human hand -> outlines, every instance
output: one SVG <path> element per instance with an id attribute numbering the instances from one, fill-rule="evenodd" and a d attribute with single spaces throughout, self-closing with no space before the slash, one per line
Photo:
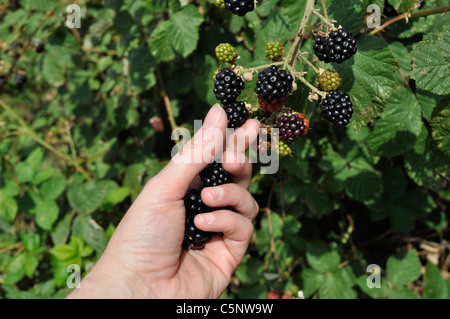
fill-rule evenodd
<path id="1" fill-rule="evenodd" d="M 121 221 L 102 256 L 94 267 L 81 283 L 81 287 L 73 291 L 67 298 L 218 298 L 228 286 L 231 276 L 241 261 L 247 249 L 253 230 L 252 220 L 256 217 L 259 209 L 256 202 L 247 190 L 250 184 L 252 169 L 249 159 L 244 155 L 247 148 L 256 140 L 259 130 L 259 122 L 250 119 L 240 128 L 230 135 L 226 137 L 227 116 L 222 107 L 216 105 L 209 112 L 202 127 L 160 173 L 147 182 L 144 188 Z M 223 209 L 196 216 L 194 223 L 202 231 L 223 233 L 223 236 L 213 236 L 202 250 L 182 250 L 185 224 L 185 211 L 183 198 L 189 188 L 200 186 L 198 175 L 216 155 L 203 151 L 208 149 L 224 150 L 222 156 L 224 169 L 234 176 L 231 183 L 215 187 L 204 188 L 201 193 L 202 200 L 208 207 L 233 207 L 235 212 Z"/>

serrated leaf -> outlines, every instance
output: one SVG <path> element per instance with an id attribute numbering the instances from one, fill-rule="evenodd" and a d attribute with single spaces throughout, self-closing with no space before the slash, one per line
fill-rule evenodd
<path id="1" fill-rule="evenodd" d="M 171 22 L 171 26 L 169 30 L 171 42 L 176 51 L 180 53 L 184 57 L 186 57 L 196 49 L 199 38 L 199 26 L 203 23 L 204 19 L 195 5 L 188 5 L 181 11 L 172 16 L 170 20 Z"/>
<path id="2" fill-rule="evenodd" d="M 450 98 L 446 97 L 448 98 L 444 98 L 435 110 L 432 115 L 430 123 L 432 132 L 432 137 L 438 148 L 445 154 L 450 158 Z"/>
<path id="3" fill-rule="evenodd" d="M 72 208 L 81 213 L 91 213 L 95 211 L 102 203 L 104 198 L 98 191 L 100 187 L 96 181 L 92 180 L 84 184 L 78 181 L 74 181 L 69 187 L 67 196 L 70 204 Z"/>
<path id="4" fill-rule="evenodd" d="M 45 199 L 40 201 L 39 201 L 33 209 L 36 216 L 36 221 L 37 225 L 43 229 L 48 230 L 52 230 L 54 224 L 58 217 L 59 213 L 59 207 L 55 201 L 51 199 Z"/>
<path id="5" fill-rule="evenodd" d="M 308 268 L 304 268 L 306 269 L 303 269 L 300 276 L 302 283 L 301 289 L 303 290 L 304 296 L 306 298 L 308 298 L 320 287 L 324 280 L 324 275 L 321 273 L 313 269 Z"/>
<path id="6" fill-rule="evenodd" d="M 376 155 L 381 155 L 387 157 L 393 157 L 404 153 L 413 147 L 421 130 L 422 121 L 421 114 L 421 110 L 418 102 L 413 93 L 405 87 L 401 86 L 395 90 L 390 98 L 380 119 L 375 122 L 374 129 L 368 137 L 366 142 L 372 152 Z"/>
<path id="7" fill-rule="evenodd" d="M 363 36 L 358 39 L 357 45 L 358 50 L 353 58 L 341 64 L 333 64 L 334 69 L 339 72 L 344 81 L 342 89 L 348 93 L 354 105 L 354 113 L 350 124 L 353 129 L 358 130 L 377 117 L 383 111 L 383 107 L 391 96 L 392 90 L 395 86 L 396 74 L 399 67 L 395 58 L 384 40 L 377 37 L 369 36 Z"/>
<path id="8" fill-rule="evenodd" d="M 130 51 L 128 58 L 129 62 L 129 76 L 131 80 L 131 85 L 137 92 L 142 92 L 151 88 L 156 84 L 156 78 L 154 72 L 154 68 L 156 64 L 155 60 L 147 47 L 141 47 Z"/>
<path id="9" fill-rule="evenodd" d="M 447 288 L 442 276 L 438 267 L 429 261 L 427 263 L 426 270 L 424 278 L 424 288 L 423 299 L 447 299 L 450 292 L 447 291 Z"/>
<path id="10" fill-rule="evenodd" d="M 433 33 L 425 35 L 422 41 L 415 45 L 411 53 L 413 65 L 412 64 L 411 78 L 415 79 L 417 87 L 439 95 L 450 94 L 450 71 L 449 67 L 450 45 L 450 27 L 445 25 L 442 33 Z"/>
<path id="11" fill-rule="evenodd" d="M 421 264 L 415 249 L 410 250 L 404 250 L 397 253 L 389 258 L 387 262 L 387 270 L 388 280 L 395 285 L 405 285 L 414 281 L 420 277 L 421 271 Z"/>
<path id="12" fill-rule="evenodd" d="M 12 197 L 6 196 L 1 190 L 0 192 L 0 217 L 10 222 L 14 221 L 18 211 L 18 205 L 16 200 Z"/>
<path id="13" fill-rule="evenodd" d="M 311 267 L 321 273 L 331 272 L 337 270 L 341 261 L 339 253 L 333 250 L 330 250 L 328 246 L 322 241 L 317 240 L 312 242 L 307 243 L 306 248 L 306 257 L 308 262 Z"/>
<path id="14" fill-rule="evenodd" d="M 337 25 L 341 25 L 347 30 L 355 34 L 360 30 L 363 24 L 365 17 L 365 11 L 366 7 L 362 1 L 346 0 L 334 0 L 328 10 L 331 18 L 337 21 Z"/>
<path id="15" fill-rule="evenodd" d="M 356 299 L 357 295 L 357 292 L 349 286 L 343 276 L 341 270 L 336 272 L 330 273 L 325 277 L 324 281 L 321 285 L 319 291 L 319 297 L 322 299 Z"/>
<path id="16" fill-rule="evenodd" d="M 72 229 L 72 233 L 81 237 L 87 244 L 93 248 L 98 252 L 103 252 L 106 246 L 108 240 L 106 235 L 103 229 L 92 218 L 85 214 L 81 214 L 75 218 Z"/>

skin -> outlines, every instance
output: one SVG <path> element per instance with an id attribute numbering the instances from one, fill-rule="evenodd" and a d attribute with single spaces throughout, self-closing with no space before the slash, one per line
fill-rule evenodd
<path id="1" fill-rule="evenodd" d="M 259 210 L 258 205 L 248 191 L 250 185 L 252 170 L 249 160 L 245 155 L 245 151 L 256 139 L 259 129 L 259 123 L 255 120 L 249 120 L 240 128 L 227 137 L 225 133 L 227 125 L 227 115 L 221 106 L 215 104 L 206 116 L 203 126 L 160 173 L 147 182 L 144 188 L 122 219 L 103 254 L 94 267 L 81 282 L 81 288 L 74 289 L 67 298 L 219 298 L 229 284 L 231 276 L 241 261 L 248 247 L 253 230 L 253 221 Z M 199 189 L 200 184 L 198 174 L 214 159 L 215 153 L 206 154 L 201 151 L 209 147 L 223 147 L 222 159 L 224 169 L 233 175 L 232 183 L 214 187 L 204 188 L 200 194 L 205 204 L 211 207 L 233 207 L 235 212 L 228 210 L 220 210 L 196 216 L 194 222 L 199 229 L 210 232 L 221 232 L 224 236 L 214 236 L 203 250 L 181 250 L 184 233 L 185 213 L 183 198 L 188 189 L 192 187 Z M 245 145 L 236 146 L 236 140 L 246 137 Z M 193 163 L 192 155 L 202 157 L 201 163 Z M 222 132 L 222 138 L 213 138 L 212 132 Z"/>

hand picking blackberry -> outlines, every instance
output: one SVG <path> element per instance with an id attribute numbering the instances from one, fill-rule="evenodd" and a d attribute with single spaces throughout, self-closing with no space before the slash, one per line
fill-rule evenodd
<path id="1" fill-rule="evenodd" d="M 225 105 L 236 101 L 236 100 L 241 93 L 245 86 L 244 81 L 229 68 L 225 68 L 216 74 L 213 91 L 217 99 Z"/>
<path id="2" fill-rule="evenodd" d="M 351 58 L 355 54 L 357 50 L 357 46 L 356 39 L 352 37 L 351 32 L 341 28 L 337 30 L 329 32 L 328 36 L 318 36 L 315 38 L 315 42 L 313 46 L 315 53 L 319 60 L 328 63 L 332 62 L 341 63 Z"/>
<path id="3" fill-rule="evenodd" d="M 322 100 L 320 104 L 321 110 L 321 116 L 333 124 L 339 127 L 344 127 L 348 125 L 353 114 L 353 105 L 348 94 L 344 92 L 339 90 L 335 90 L 327 94 L 326 98 Z"/>
<path id="4" fill-rule="evenodd" d="M 231 174 L 225 171 L 221 163 L 214 161 L 207 166 L 200 174 L 200 177 L 203 183 L 207 187 L 213 187 L 222 185 L 230 182 L 231 178 Z"/>
<path id="5" fill-rule="evenodd" d="M 241 102 L 233 102 L 224 106 L 225 111 L 226 111 L 228 118 L 228 128 L 238 128 L 240 127 L 246 122 L 249 117 L 249 113 L 244 102 L 240 101 Z"/>
<path id="6" fill-rule="evenodd" d="M 195 250 L 199 250 L 203 249 L 205 245 L 211 238 L 211 233 L 202 231 L 195 226 L 194 221 L 195 216 L 199 214 L 211 212 L 213 210 L 202 202 L 200 194 L 194 189 L 190 189 L 186 194 L 184 198 L 184 203 L 186 212 L 185 223 L 185 230 L 184 239 L 182 244 L 182 248 L 189 250 L 191 249 Z"/>
<path id="7" fill-rule="evenodd" d="M 240 16 L 244 16 L 249 12 L 253 11 L 255 8 L 255 4 L 254 0 L 224 0 L 226 8 L 232 12 L 232 13 L 237 15 Z"/>
<path id="8" fill-rule="evenodd" d="M 272 65 L 264 70 L 258 74 L 258 79 L 255 90 L 256 94 L 266 101 L 268 102 L 285 97 L 289 94 L 292 89 L 293 81 L 293 77 L 284 70 L 279 70 L 276 66 Z"/>

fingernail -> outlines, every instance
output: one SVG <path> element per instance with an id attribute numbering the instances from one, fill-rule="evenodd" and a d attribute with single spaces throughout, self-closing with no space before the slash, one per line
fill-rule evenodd
<path id="1" fill-rule="evenodd" d="M 213 195 L 215 200 L 219 200 L 223 198 L 224 194 L 224 191 L 222 187 L 211 187 L 213 188 L 209 188 Z"/>
<path id="2" fill-rule="evenodd" d="M 208 113 L 205 119 L 203 126 L 203 128 L 213 128 L 217 127 L 221 120 L 224 114 L 224 111 L 222 107 L 218 104 L 214 104 L 213 106 Z"/>
<path id="3" fill-rule="evenodd" d="M 203 213 L 198 215 L 202 223 L 206 224 L 207 225 L 212 224 L 215 218 L 215 215 L 210 213 Z"/>

